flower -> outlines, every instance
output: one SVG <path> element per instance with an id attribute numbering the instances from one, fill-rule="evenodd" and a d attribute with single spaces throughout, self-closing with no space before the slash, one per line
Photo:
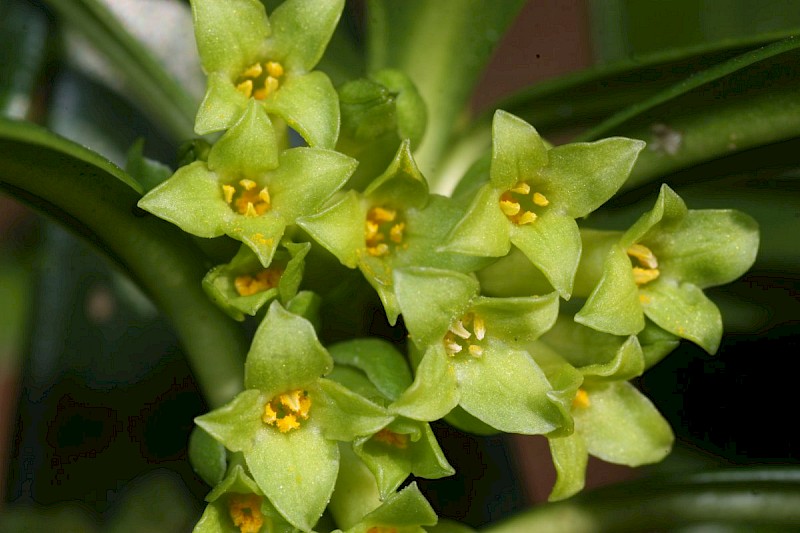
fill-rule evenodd
<path id="1" fill-rule="evenodd" d="M 264 267 L 268 267 L 286 227 L 302 216 L 314 213 L 346 182 L 356 165 L 355 161 L 334 151 L 315 148 L 296 148 L 278 151 L 273 128 L 264 110 L 252 102 L 236 124 L 228 130 L 210 150 L 207 161 L 197 161 L 181 168 L 168 180 L 153 189 L 139 201 L 139 206 L 199 237 L 215 237 L 225 234 L 244 243 L 255 252 Z"/>
<path id="2" fill-rule="evenodd" d="M 543 434 L 552 432 L 564 423 L 563 414 L 550 397 L 552 387 L 542 371 L 522 346 L 551 328 L 557 314 L 559 296 L 554 292 L 547 296 L 520 298 L 489 298 L 478 295 L 478 282 L 469 275 L 429 268 L 406 268 L 395 271 L 396 293 L 410 337 L 416 349 L 423 354 L 417 368 L 414 383 L 389 407 L 390 412 L 419 420 L 435 420 L 447 414 L 457 405 L 479 420 L 500 431 L 530 434 Z"/>
<path id="3" fill-rule="evenodd" d="M 451 475 L 455 472 L 446 459 L 428 423 L 397 416 L 389 424 L 373 434 L 357 437 L 353 443 L 353 450 L 374 476 L 380 497 L 384 499 L 390 496 L 411 474 L 428 479 L 435 479 Z M 332 345 L 329 349 L 336 365 L 329 377 L 374 402 L 385 407 L 398 398 L 412 383 L 412 378 L 405 359 L 391 344 L 378 339 L 368 338 L 351 340 Z"/>
<path id="4" fill-rule="evenodd" d="M 639 152 L 645 146 L 642 141 L 623 138 L 612 138 L 590 143 L 575 143 L 548 149 L 536 130 L 521 119 L 503 111 L 497 111 L 494 115 L 492 153 L 489 182 L 479 189 L 464 216 L 448 235 L 442 250 L 478 256 L 502 257 L 508 254 L 512 244 L 521 250 L 545 276 L 562 297 L 569 298 L 581 250 L 581 243 L 576 218 L 583 217 L 595 210 L 613 195 L 627 178 Z"/>
<path id="5" fill-rule="evenodd" d="M 703 293 L 704 288 L 730 282 L 743 274 L 754 263 L 759 240 L 757 223 L 749 216 L 733 210 L 688 210 L 678 195 L 664 184 L 654 207 L 642 216 L 608 251 L 602 274 L 584 306 L 574 320 L 597 330 L 618 335 L 636 334 L 643 329 L 645 316 L 665 330 L 679 337 L 693 341 L 710 353 L 717 351 L 722 333 L 722 323 L 719 310 Z"/>
<path id="6" fill-rule="evenodd" d="M 344 0 L 288 0 L 274 10 L 269 19 L 261 2 L 257 0 L 191 0 L 195 33 L 202 66 L 208 77 L 207 91 L 196 117 L 195 130 L 200 135 L 229 128 L 248 106 L 248 102 L 256 102 L 269 113 L 278 116 L 301 135 L 310 146 L 333 149 L 337 138 L 339 126 L 339 111 L 337 94 L 325 73 L 312 70 L 322 56 L 343 9 Z"/>
<path id="7" fill-rule="evenodd" d="M 419 490 L 414 481 L 400 491 L 387 496 L 381 505 L 364 516 L 357 523 L 346 529 L 343 533 L 423 533 L 427 531 L 420 526 L 435 526 L 438 519 L 433 509 Z M 333 533 L 342 533 L 340 529 Z"/>
<path id="8" fill-rule="evenodd" d="M 556 483 L 550 495 L 550 501 L 569 497 L 583 488 L 587 461 L 590 454 L 611 463 L 635 466 L 658 462 L 670 452 L 674 437 L 670 427 L 650 401 L 627 381 L 642 374 L 648 363 L 647 357 L 636 336 L 620 337 L 596 331 L 576 323 L 569 317 L 560 317 L 553 328 L 529 348 L 557 389 L 555 395 L 571 417 L 571 423 L 547 436 L 557 474 Z"/>
<path id="9" fill-rule="evenodd" d="M 229 404 L 197 418 L 195 423 L 232 451 L 242 453 L 248 468 L 261 491 L 290 524 L 308 532 L 323 513 L 335 485 L 339 466 L 339 450 L 336 441 L 351 441 L 356 437 L 375 433 L 391 420 L 383 408 L 330 380 L 320 377 L 332 371 L 333 362 L 327 351 L 319 344 L 312 325 L 306 320 L 283 309 L 278 302 L 273 302 L 256 333 L 245 364 L 245 390 L 235 397 Z"/>
<path id="10" fill-rule="evenodd" d="M 485 259 L 443 252 L 437 250 L 444 237 L 462 213 L 457 205 L 449 199 L 429 194 L 427 184 L 414 162 L 409 141 L 404 141 L 387 170 L 367 187 L 363 194 L 351 190 L 325 210 L 299 219 L 298 224 L 349 268 L 358 267 L 379 295 L 390 323 L 394 324 L 400 312 L 395 293 L 393 271 L 404 266 L 428 266 L 463 272 L 471 272 L 486 263 Z"/>

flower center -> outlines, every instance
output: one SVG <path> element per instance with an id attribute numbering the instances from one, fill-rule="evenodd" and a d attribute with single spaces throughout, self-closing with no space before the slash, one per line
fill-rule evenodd
<path id="1" fill-rule="evenodd" d="M 283 274 L 283 270 L 279 268 L 268 268 L 260 271 L 253 275 L 247 274 L 237 276 L 234 281 L 234 285 L 237 292 L 240 296 L 248 296 L 268 290 L 277 286 L 281 276 Z"/>
<path id="2" fill-rule="evenodd" d="M 537 207 L 542 208 L 550 204 L 549 200 L 540 192 L 533 192 L 531 195 L 531 188 L 529 184 L 521 180 L 512 188 L 503 193 L 500 198 L 500 207 L 504 214 L 514 223 L 518 225 L 532 224 L 538 217 L 534 211 Z"/>
<path id="3" fill-rule="evenodd" d="M 373 207 L 368 211 L 365 223 L 365 233 L 366 249 L 369 254 L 376 257 L 382 257 L 388 255 L 395 248 L 403 242 L 404 234 L 406 225 L 402 218 L 395 209 L 384 207 Z"/>
<path id="4" fill-rule="evenodd" d="M 588 394 L 583 388 L 579 388 L 573 400 L 572 405 L 573 408 L 588 408 L 591 404 Z"/>
<path id="5" fill-rule="evenodd" d="M 261 497 L 254 494 L 234 494 L 229 498 L 228 505 L 229 514 L 235 526 L 238 527 L 241 533 L 257 533 L 263 525 L 264 521 L 263 516 L 260 510 L 261 501 Z"/>
<path id="6" fill-rule="evenodd" d="M 268 190 L 266 186 L 259 190 L 258 185 L 255 181 L 248 179 L 242 179 L 237 182 L 239 183 L 222 185 L 223 196 L 227 204 L 231 206 L 233 210 L 242 215 L 250 217 L 256 217 L 264 214 L 271 206 L 271 199 Z"/>
<path id="7" fill-rule="evenodd" d="M 634 264 L 632 268 L 635 282 L 639 286 L 649 283 L 659 277 L 660 273 L 658 269 L 658 260 L 650 249 L 640 244 L 633 244 L 627 251 L 627 255 L 631 257 Z"/>
<path id="8" fill-rule="evenodd" d="M 238 76 L 234 82 L 237 90 L 248 98 L 252 97 L 258 100 L 264 100 L 278 90 L 282 78 L 284 74 L 284 67 L 278 62 L 272 61 L 268 61 L 263 63 L 256 63 L 247 68 Z"/>
<path id="9" fill-rule="evenodd" d="M 265 404 L 262 420 L 266 424 L 275 426 L 283 433 L 301 427 L 298 418 L 308 420 L 308 415 L 311 405 L 311 400 L 305 391 L 299 389 L 286 393 L 282 394 L 274 398 Z"/>
<path id="10" fill-rule="evenodd" d="M 473 313 L 469 313 L 454 322 L 450 327 L 444 338 L 444 343 L 445 349 L 448 355 L 454 356 L 465 351 L 475 357 L 481 357 L 483 354 L 483 347 L 478 343 L 484 339 L 486 334 L 486 327 L 483 319 Z"/>
<path id="11" fill-rule="evenodd" d="M 408 445 L 408 436 L 405 434 L 399 434 L 387 429 L 382 429 L 372 436 L 374 440 L 400 449 L 406 449 Z"/>

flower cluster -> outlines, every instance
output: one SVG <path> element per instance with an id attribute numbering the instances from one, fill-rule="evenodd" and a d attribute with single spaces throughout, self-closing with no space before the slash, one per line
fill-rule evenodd
<path id="1" fill-rule="evenodd" d="M 588 455 L 633 466 L 659 460 L 671 449 L 672 433 L 653 405 L 628 382 L 669 352 L 682 337 L 715 352 L 721 335 L 721 315 L 702 289 L 735 279 L 752 264 L 759 237 L 750 217 L 731 211 L 692 211 L 665 185 L 654 208 L 625 232 L 601 232 L 579 227 L 577 222 L 603 205 L 625 182 L 644 143 L 623 137 L 551 147 L 523 120 L 500 110 L 493 116 L 491 163 L 469 171 L 475 193 L 469 198 L 432 195 L 412 153 L 424 130 L 426 111 L 412 82 L 399 71 L 382 71 L 335 89 L 324 73 L 315 70 L 343 8 L 343 0 L 287 0 L 268 17 L 259 0 L 192 0 L 198 46 L 209 87 L 197 116 L 196 133 L 222 132 L 217 141 L 144 196 L 138 206 L 201 238 L 227 237 L 242 243 L 234 257 L 209 271 L 202 283 L 210 298 L 234 319 L 258 324 L 245 364 L 245 389 L 226 405 L 198 417 L 192 457 L 213 488 L 197 531 L 312 531 L 327 508 L 339 527 L 347 532 L 414 531 L 436 523 L 436 516 L 414 483 L 397 492 L 409 475 L 436 479 L 453 473 L 428 423 L 441 419 L 468 431 L 546 435 L 559 476 L 551 498 L 567 497 L 581 489 Z M 408 335 L 407 349 L 363 334 L 354 324 L 366 314 L 364 293 L 376 294 L 390 325 L 402 324 Z M 289 127 L 300 134 L 308 146 L 289 148 Z M 561 301 L 578 298 L 577 313 L 561 309 Z"/>

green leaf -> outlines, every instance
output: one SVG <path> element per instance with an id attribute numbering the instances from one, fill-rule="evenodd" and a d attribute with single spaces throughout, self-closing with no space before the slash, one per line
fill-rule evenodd
<path id="1" fill-rule="evenodd" d="M 584 217 L 599 207 L 615 194 L 627 179 L 639 153 L 644 147 L 644 142 L 638 140 L 622 138 L 611 138 L 591 143 L 576 143 L 555 147 L 548 152 L 549 164 L 540 171 L 542 178 L 548 185 L 548 198 L 555 204 L 562 204 L 567 214 L 574 218 Z"/>
<path id="2" fill-rule="evenodd" d="M 255 334 L 252 345 L 245 364 L 245 387 L 261 390 L 267 398 L 309 385 L 332 369 L 333 362 L 330 356 L 317 339 L 313 326 L 305 319 L 284 310 L 277 301 L 273 303 Z"/>
<path id="3" fill-rule="evenodd" d="M 442 249 L 446 251 L 480 256 L 501 257 L 508 253 L 510 248 L 511 224 L 499 207 L 499 193 L 491 184 L 487 184 L 479 190 L 463 218 L 450 233 Z"/>
<path id="4" fill-rule="evenodd" d="M 256 390 L 245 390 L 237 395 L 233 400 L 224 406 L 199 417 L 195 418 L 195 423 L 209 434 L 222 443 L 231 451 L 242 451 L 249 450 L 253 446 L 256 433 L 263 425 L 261 418 L 264 406 L 264 400 L 260 391 Z"/>
<path id="5" fill-rule="evenodd" d="M 471 414 L 491 426 L 508 433 L 536 434 L 547 434 L 563 425 L 563 416 L 547 395 L 553 389 L 544 374 L 527 352 L 511 348 L 501 342 L 488 338 L 482 357 L 456 356 L 453 361 L 461 395 L 459 405 Z"/>
<path id="6" fill-rule="evenodd" d="M 471 276 L 444 270 L 428 268 L 410 268 L 394 270 L 395 293 L 404 317 L 404 321 L 412 339 L 419 348 L 442 341 L 452 321 L 466 312 L 472 298 L 477 295 L 479 288 L 477 281 Z"/>
<path id="7" fill-rule="evenodd" d="M 338 96 L 327 75 L 318 71 L 296 76 L 287 74 L 279 89 L 262 103 L 268 112 L 280 116 L 288 125 L 299 133 L 311 147 L 326 149 L 334 149 L 339 133 L 339 115 Z"/>
<path id="8" fill-rule="evenodd" d="M 191 0 L 196 40 L 202 64 L 206 73 L 222 72 L 232 77 L 259 59 L 258 55 L 264 42 L 271 33 L 264 6 L 256 0 L 231 0 L 224 2 L 212 0 Z"/>
<path id="9" fill-rule="evenodd" d="M 47 4 L 71 27 L 92 44 L 94 50 L 103 55 L 112 67 L 114 74 L 119 77 L 127 97 L 132 97 L 152 120 L 166 129 L 174 139 L 185 139 L 192 135 L 192 118 L 197 104 L 195 100 L 186 90 L 164 67 L 145 46 L 130 34 L 119 20 L 99 0 L 47 0 Z"/>
<path id="10" fill-rule="evenodd" d="M 679 227 L 669 232 L 658 233 L 648 237 L 648 244 L 658 257 L 664 257 L 660 269 L 663 277 L 689 281 L 700 288 L 729 283 L 746 272 L 754 264 L 759 243 L 759 232 L 757 223 L 750 216 L 736 211 L 726 210 L 690 210 Z"/>
<path id="11" fill-rule="evenodd" d="M 322 429 L 324 434 L 327 439 L 342 441 L 351 441 L 360 436 L 373 434 L 388 424 L 392 419 L 382 407 L 351 391 L 345 387 L 331 380 L 323 379 L 318 382 L 322 393 L 318 397 L 313 406 L 315 419 Z"/>
<path id="12" fill-rule="evenodd" d="M 589 455 L 583 438 L 577 433 L 570 436 L 548 439 L 548 442 L 556 471 L 556 481 L 547 501 L 555 501 L 566 499 L 584 489 L 586 469 Z"/>
<path id="13" fill-rule="evenodd" d="M 512 188 L 517 182 L 528 180 L 538 175 L 548 163 L 549 155 L 547 148 L 536 130 L 529 124 L 521 119 L 499 109 L 494 116 L 492 127 L 492 158 L 490 170 L 490 181 L 495 188 L 503 190 Z"/>
<path id="14" fill-rule="evenodd" d="M 579 263 L 581 248 L 581 240 L 576 222 L 570 217 L 547 210 L 532 223 L 524 225 L 511 224 L 511 240 L 546 277 L 553 287 L 558 291 L 562 298 L 569 299 L 571 294 L 574 277 Z"/>
<path id="15" fill-rule="evenodd" d="M 257 434 L 255 446 L 245 454 L 247 465 L 259 486 L 283 517 L 294 526 L 306 531 L 311 530 L 326 508 L 334 488 L 339 467 L 339 452 L 337 444 L 324 438 L 320 428 L 308 421 L 301 428 L 284 433 L 263 425 Z"/>
<path id="16" fill-rule="evenodd" d="M 669 426 L 649 400 L 627 382 L 617 382 L 604 385 L 585 386 L 590 402 L 589 407 L 573 409 L 576 429 L 585 440 L 589 453 L 611 463 L 635 466 L 657 462 L 664 458 L 670 451 L 674 438 Z"/>
<path id="17" fill-rule="evenodd" d="M 344 6 L 344 0 L 286 0 L 271 13 L 270 18 L 274 31 L 271 48 L 281 53 L 281 58 L 291 70 L 309 71 L 319 62 L 337 25 Z"/>
<path id="18" fill-rule="evenodd" d="M 657 280 L 648 284 L 641 289 L 643 297 L 642 307 L 646 316 L 662 328 L 678 336 L 693 341 L 711 354 L 716 352 L 722 336 L 722 319 L 717 306 L 706 297 L 701 289 L 690 283 L 679 283 Z"/>
<path id="19" fill-rule="evenodd" d="M 350 268 L 354 268 L 358 265 L 359 251 L 365 248 L 364 231 L 364 225 L 366 217 L 366 211 L 362 205 L 357 193 L 349 190 L 344 196 L 333 204 L 318 213 L 302 217 L 297 219 L 297 224 L 312 236 L 314 240 L 337 257 L 342 264 Z"/>
<path id="20" fill-rule="evenodd" d="M 391 413 L 422 421 L 430 421 L 437 420 L 443 417 L 459 403 L 459 393 L 454 368 L 441 343 L 437 343 L 427 350 L 416 370 L 415 380 L 409 388 L 389 407 Z"/>
<path id="21" fill-rule="evenodd" d="M 603 275 L 598 284 L 592 292 L 584 306 L 575 316 L 575 321 L 579 323 L 599 331 L 623 336 L 635 334 L 644 329 L 644 319 L 639 294 L 639 289 L 634 281 L 631 261 L 625 251 L 617 245 L 609 250 Z"/>
<path id="22" fill-rule="evenodd" d="M 206 260 L 184 233 L 154 217 L 142 216 L 135 206 L 140 197 L 133 180 L 98 154 L 31 124 L 0 119 L 0 187 L 33 204 L 85 237 L 109 256 L 125 272 L 129 273 L 152 298 L 179 333 L 194 373 L 210 405 L 219 406 L 231 399 L 242 387 L 241 366 L 246 347 L 242 333 L 208 299 L 197 282 L 204 274 Z"/>
<path id="23" fill-rule="evenodd" d="M 395 68 L 404 72 L 417 84 L 420 94 L 429 107 L 428 129 L 416 155 L 421 171 L 427 176 L 436 191 L 438 179 L 431 171 L 439 167 L 440 156 L 447 147 L 458 118 L 461 114 L 484 66 L 490 57 L 494 46 L 523 4 L 520 0 L 487 3 L 480 0 L 444 0 L 433 2 L 425 0 L 408 0 L 400 3 L 383 0 L 372 0 L 368 6 L 368 35 L 369 71 L 375 71 L 384 68 Z"/>
<path id="24" fill-rule="evenodd" d="M 412 384 L 412 377 L 406 361 L 402 354 L 392 345 L 384 340 L 376 338 L 363 338 L 338 343 L 327 347 L 336 365 L 347 365 L 361 370 L 375 387 L 389 400 L 395 400 Z"/>

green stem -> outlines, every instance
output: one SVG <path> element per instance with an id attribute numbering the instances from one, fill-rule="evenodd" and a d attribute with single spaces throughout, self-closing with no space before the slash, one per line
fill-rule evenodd
<path id="1" fill-rule="evenodd" d="M 93 152 L 31 124 L 0 120 L 0 187 L 54 217 L 87 239 L 110 257 L 140 285 L 171 321 L 181 339 L 197 381 L 211 407 L 222 405 L 242 389 L 244 356 L 248 347 L 241 329 L 211 303 L 202 290 L 200 282 L 207 269 L 206 260 L 185 234 L 176 228 L 138 209 L 135 205 L 141 196 L 124 182 L 127 176 L 119 169 Z"/>
<path id="2" fill-rule="evenodd" d="M 742 469 L 661 479 L 651 479 L 612 486 L 562 502 L 537 507 L 516 517 L 485 529 L 485 533 L 525 533 L 533 531 L 540 533 L 568 531 L 575 533 L 609 531 L 660 531 L 695 524 L 723 524 L 750 527 L 791 528 L 800 523 L 800 469 L 795 468 Z"/>

